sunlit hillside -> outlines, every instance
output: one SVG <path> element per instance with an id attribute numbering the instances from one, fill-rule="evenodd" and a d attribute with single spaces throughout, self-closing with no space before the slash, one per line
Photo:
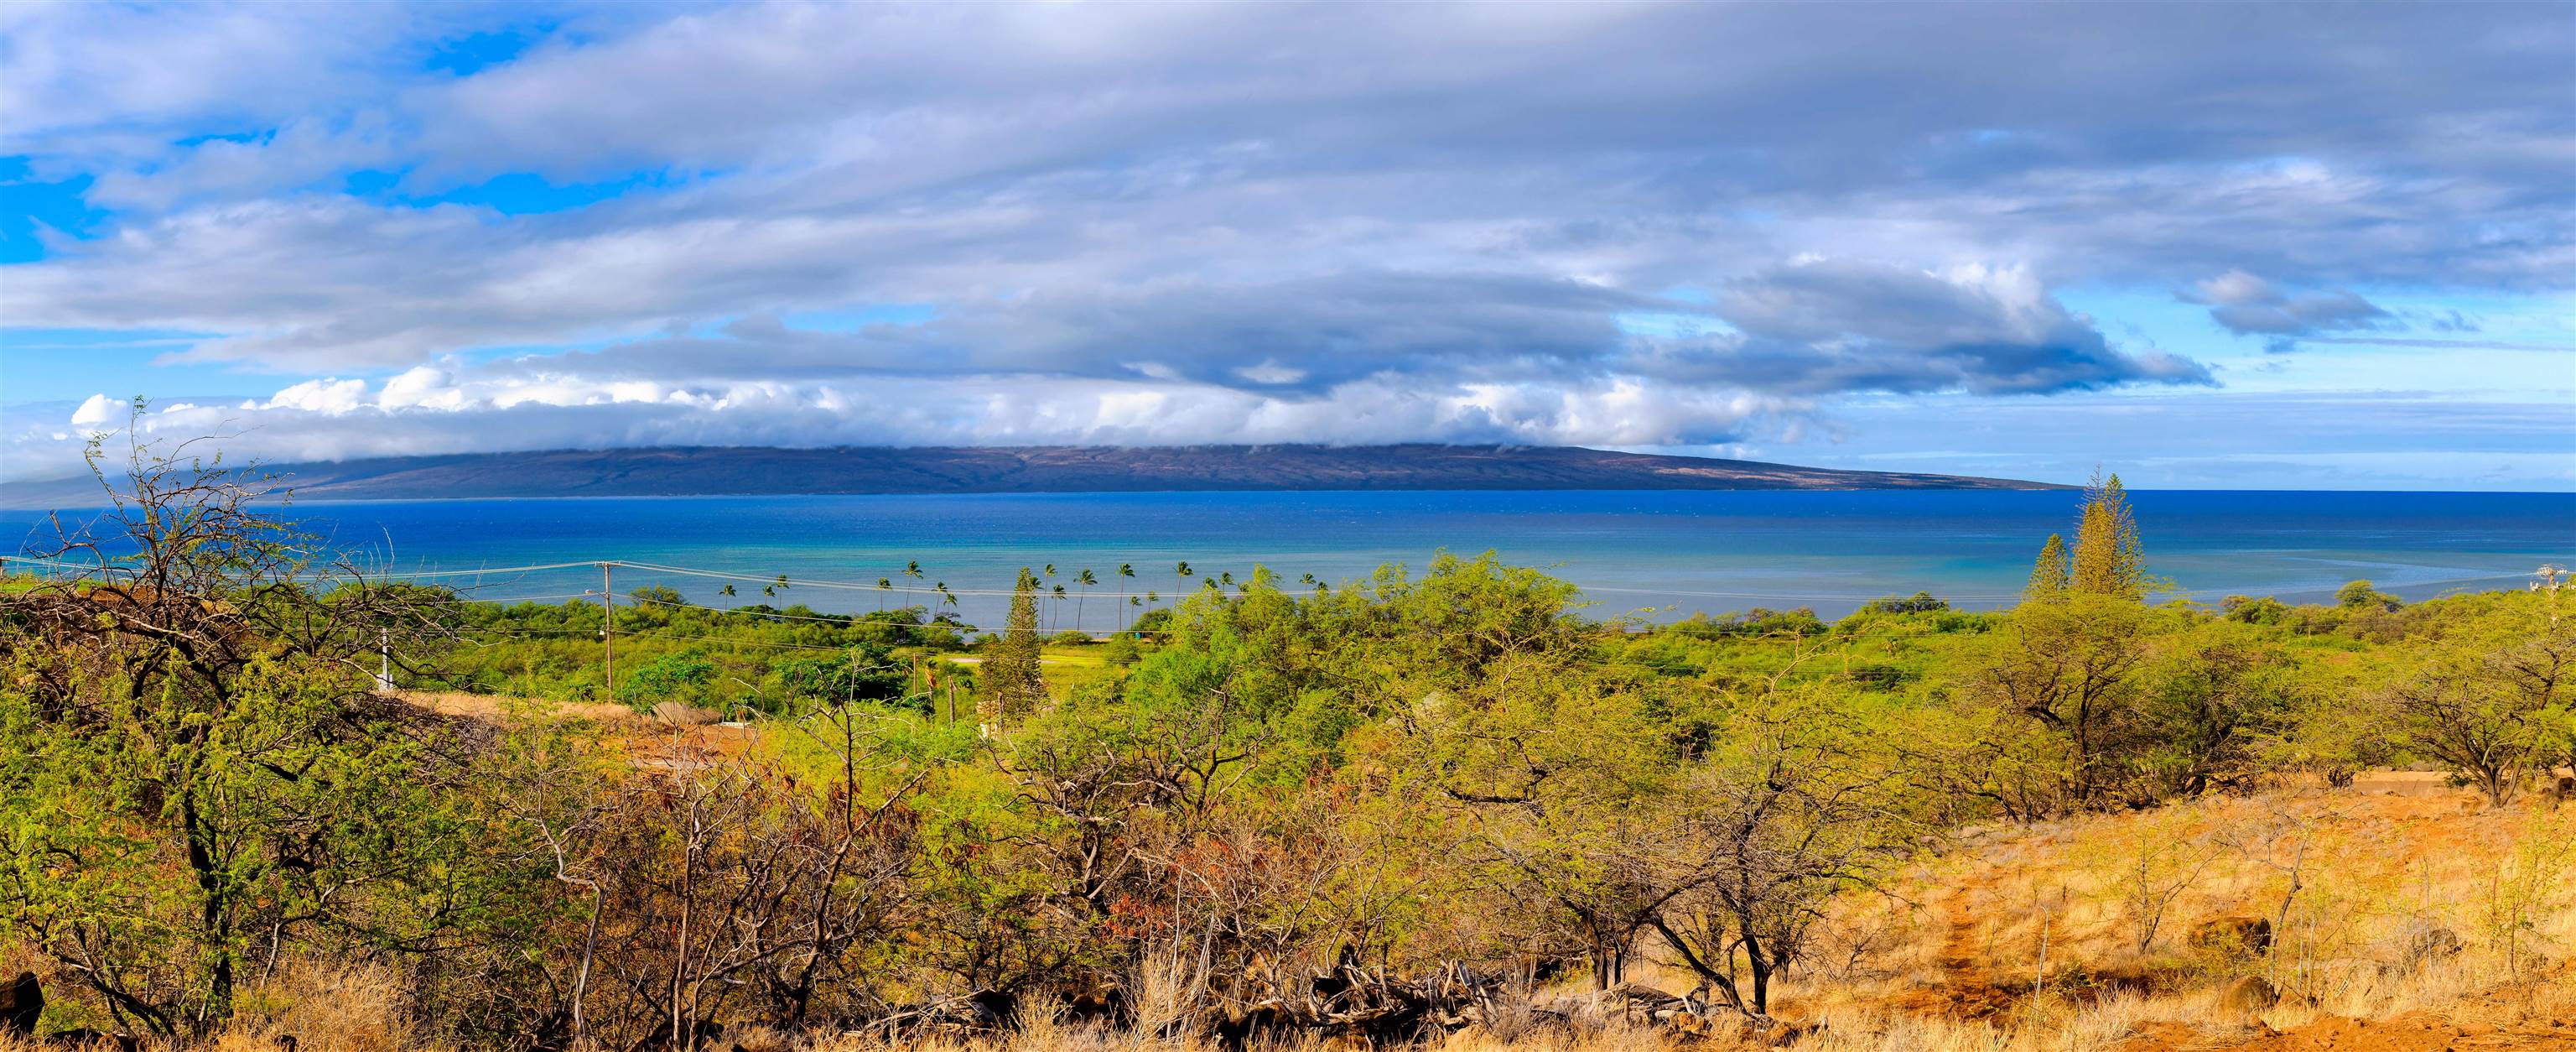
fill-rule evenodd
<path id="1" fill-rule="evenodd" d="M 1778 995 L 1775 1028 L 1752 1031 L 1714 1012 L 1706 1019 L 1649 1011 L 1656 999 L 1689 991 L 1688 971 L 1649 958 L 1630 965 L 1627 986 L 1597 994 L 1581 981 L 1542 985 L 1513 1007 L 1426 1046 L 1456 1052 L 1788 1045 L 1811 1050 L 2166 1052 L 2227 1049 L 2374 1052 L 2576 1047 L 2576 804 L 2544 799 L 2497 810 L 2434 775 L 2380 770 L 2346 788 L 2288 787 L 2137 812 L 1979 829 L 1875 891 L 1834 901 L 1815 951 Z M 292 960 L 244 1002 L 249 1008 L 212 1046 L 226 1052 L 268 1052 L 290 1034 L 304 1050 L 436 1052 L 455 1047 L 408 1024 L 403 985 L 389 972 Z M 785 1034 L 760 1026 L 725 1031 L 705 1047 L 765 1052 L 948 1048 L 1035 1052 L 1105 1049 L 1217 1049 L 1225 1043 L 1185 1025 L 1163 1033 L 1071 1022 L 1040 1004 L 1022 1009 L 1005 1035 L 907 1039 Z M 641 756 L 668 758 L 740 751 L 743 732 L 636 722 L 623 729 Z M 1141 1015 L 1183 1018 L 1183 991 L 1148 987 Z M 2248 921 L 2281 922 L 2266 951 L 2244 941 Z M 1289 1039 L 1277 1048 L 1350 1047 L 1343 1041 Z"/>

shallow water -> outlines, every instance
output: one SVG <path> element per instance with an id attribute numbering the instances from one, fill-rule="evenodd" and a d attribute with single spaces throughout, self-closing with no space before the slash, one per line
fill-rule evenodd
<path id="1" fill-rule="evenodd" d="M 1133 564 L 1128 592 L 1200 587 L 1172 572 L 1179 559 L 1210 576 L 1265 565 L 1293 582 L 1305 573 L 1335 583 L 1391 561 L 1421 567 L 1439 549 L 1469 554 L 1491 549 L 1508 562 L 1545 567 L 1583 587 L 1601 617 L 1651 608 L 1653 617 L 1801 605 L 1835 617 L 1878 595 L 1927 590 L 1968 608 L 2008 605 L 2047 533 L 2071 531 L 2080 496 L 2072 492 L 1587 492 L 1553 491 L 880 495 L 300 503 L 294 513 L 390 571 L 446 570 L 615 559 L 861 585 L 853 590 L 797 585 L 768 600 L 752 581 L 721 597 L 722 580 L 619 568 L 616 590 L 666 584 L 699 603 L 800 603 L 838 613 L 931 599 L 934 581 L 961 592 L 954 609 L 969 622 L 997 621 L 1003 599 L 971 592 L 1007 589 L 1018 566 L 1055 564 L 1069 597 L 1047 616 L 1055 628 L 1111 629 L 1120 619 L 1118 564 Z M 2359 577 L 2409 599 L 2469 588 L 2519 587 L 2542 561 L 2576 562 L 2576 494 L 2152 491 L 2133 493 L 2151 572 L 2208 601 L 2233 592 L 2312 601 Z M 599 587 L 599 572 L 585 568 L 445 580 L 491 598 L 564 596 Z M 42 533 L 40 515 L 0 511 L 0 538 Z M 1071 578 L 1087 567 L 1102 582 L 1085 597 Z M 907 596 L 902 568 L 909 559 L 924 567 Z M 871 587 L 882 576 L 898 585 L 886 593 Z"/>

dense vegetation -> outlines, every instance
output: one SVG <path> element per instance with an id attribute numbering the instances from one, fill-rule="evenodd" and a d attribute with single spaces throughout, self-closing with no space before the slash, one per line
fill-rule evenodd
<path id="1" fill-rule="evenodd" d="M 107 568 L 79 582 L 18 580 L 0 601 L 0 954 L 41 974 L 56 997 L 45 1023 L 185 1036 L 219 1028 L 259 978 L 302 960 L 358 960 L 399 973 L 420 1026 L 477 1047 L 688 1047 L 721 1025 L 827 1030 L 1005 1018 L 1011 1002 L 1047 996 L 1113 1015 L 1137 1010 L 1121 991 L 1179 989 L 1177 1027 L 1216 1026 L 1266 994 L 1338 962 L 1515 988 L 1560 973 L 1608 986 L 1641 954 L 1698 982 L 1700 997 L 1750 1017 L 1766 1013 L 1774 979 L 1810 965 L 1820 920 L 1972 822 L 2041 820 L 2405 763 L 2441 766 L 2500 806 L 2576 755 L 2567 673 L 2576 644 L 2551 591 L 2473 594 L 2402 606 L 2358 582 L 2330 607 L 2233 598 L 2218 610 L 2159 600 L 2116 479 L 2095 486 L 2072 543 L 2046 539 L 2025 602 L 2008 613 L 1962 613 L 1931 596 L 1891 597 L 1840 621 L 1774 610 L 1655 627 L 1587 620 L 1567 584 L 1535 571 L 1455 556 L 1338 585 L 1288 586 L 1267 573 L 1193 596 L 1116 645 L 1041 641 L 1030 574 L 999 637 L 972 641 L 919 608 L 844 618 L 792 607 L 708 612 L 647 592 L 620 613 L 617 689 L 597 664 L 598 606 L 496 606 L 340 574 L 224 470 L 137 459 L 119 508 L 73 548 Z M 516 696 L 499 716 L 459 716 L 373 690 L 378 648 L 391 640 L 400 687 Z M 690 728 L 729 711 L 743 729 Z"/>

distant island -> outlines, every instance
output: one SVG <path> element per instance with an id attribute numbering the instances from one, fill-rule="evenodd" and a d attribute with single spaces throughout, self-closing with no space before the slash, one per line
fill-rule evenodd
<path id="1" fill-rule="evenodd" d="M 2053 484 L 1964 476 L 1823 469 L 1738 460 L 1615 452 L 1573 447 L 1479 446 L 1420 444 L 1353 446 L 1295 444 L 1150 447 L 895 447 L 784 448 L 686 447 L 446 455 L 267 465 L 265 469 L 303 500 L 598 496 L 1346 490 L 1718 490 L 2057 489 Z M 49 497 L 75 496 L 68 486 Z"/>

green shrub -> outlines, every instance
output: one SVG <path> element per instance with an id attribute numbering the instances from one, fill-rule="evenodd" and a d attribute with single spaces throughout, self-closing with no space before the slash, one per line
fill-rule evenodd
<path id="1" fill-rule="evenodd" d="M 702 652 L 693 648 L 659 656 L 622 675 L 616 687 L 615 699 L 640 713 L 649 713 L 655 705 L 667 701 L 691 705 L 703 705 L 709 701 L 710 687 L 716 676 L 717 666 Z"/>

